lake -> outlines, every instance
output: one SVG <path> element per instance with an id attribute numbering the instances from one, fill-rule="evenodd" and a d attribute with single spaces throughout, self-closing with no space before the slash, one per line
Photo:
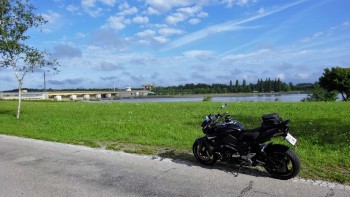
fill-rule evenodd
<path id="1" fill-rule="evenodd" d="M 300 102 L 300 100 L 307 97 L 307 94 L 274 94 L 272 95 L 262 95 L 256 96 L 258 95 L 244 96 L 213 96 L 212 99 L 213 102 L 277 102 Z M 202 101 L 204 97 L 203 96 L 199 96 L 197 97 L 174 97 L 170 98 L 168 97 L 166 98 L 162 97 L 156 98 L 158 97 L 144 97 L 128 98 L 117 100 L 104 100 L 100 102 L 197 102 Z"/>

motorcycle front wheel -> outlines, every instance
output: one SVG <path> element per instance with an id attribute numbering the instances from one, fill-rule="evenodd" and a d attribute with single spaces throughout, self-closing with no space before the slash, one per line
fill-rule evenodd
<path id="1" fill-rule="evenodd" d="M 299 172 L 300 170 L 300 160 L 298 156 L 293 150 L 286 146 L 280 145 L 272 145 L 266 152 L 267 155 L 266 160 L 265 168 L 267 172 L 271 174 L 274 178 L 285 180 L 295 177 Z"/>
<path id="2" fill-rule="evenodd" d="M 193 146 L 192 150 L 195 157 L 199 162 L 206 165 L 210 165 L 214 164 L 217 160 L 217 156 L 210 153 L 210 152 L 206 146 L 202 146 L 196 141 L 193 145 Z"/>

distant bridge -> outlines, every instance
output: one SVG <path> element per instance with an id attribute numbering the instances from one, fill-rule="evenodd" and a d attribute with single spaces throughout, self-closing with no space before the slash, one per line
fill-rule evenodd
<path id="1" fill-rule="evenodd" d="M 59 101 L 64 99 L 75 100 L 87 100 L 94 99 L 92 100 L 107 99 L 116 99 L 127 98 L 140 97 L 147 96 L 150 91 L 148 90 L 132 90 L 128 91 L 79 91 L 45 92 L 36 92 L 30 93 L 32 92 L 22 93 L 21 95 L 23 100 L 30 100 L 37 99 L 35 100 L 53 99 Z M 1 93 L 0 91 L 0 99 L 18 99 L 18 93 Z"/>
<path id="2" fill-rule="evenodd" d="M 48 92 L 48 96 L 49 98 L 53 98 L 55 100 L 62 100 L 63 97 L 69 97 L 70 100 L 78 100 L 80 96 L 83 100 L 97 99 L 101 99 L 103 98 L 107 99 L 111 99 L 116 98 L 116 99 L 121 98 L 125 98 L 125 97 L 129 98 L 136 97 L 140 97 L 147 96 L 150 91 L 146 90 L 132 90 L 128 91 L 86 91 L 58 92 Z"/>

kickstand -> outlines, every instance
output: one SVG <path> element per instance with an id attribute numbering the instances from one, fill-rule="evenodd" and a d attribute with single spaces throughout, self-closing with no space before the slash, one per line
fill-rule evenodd
<path id="1" fill-rule="evenodd" d="M 237 173 L 233 175 L 236 177 L 237 177 L 242 167 L 242 164 L 240 164 L 240 166 L 236 172 Z"/>

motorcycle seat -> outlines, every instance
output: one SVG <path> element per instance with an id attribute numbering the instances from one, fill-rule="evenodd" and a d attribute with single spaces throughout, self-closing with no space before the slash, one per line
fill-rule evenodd
<path id="1" fill-rule="evenodd" d="M 258 128 L 243 130 L 238 139 L 240 141 L 253 141 L 257 139 L 259 137 L 261 128 L 260 127 Z"/>

